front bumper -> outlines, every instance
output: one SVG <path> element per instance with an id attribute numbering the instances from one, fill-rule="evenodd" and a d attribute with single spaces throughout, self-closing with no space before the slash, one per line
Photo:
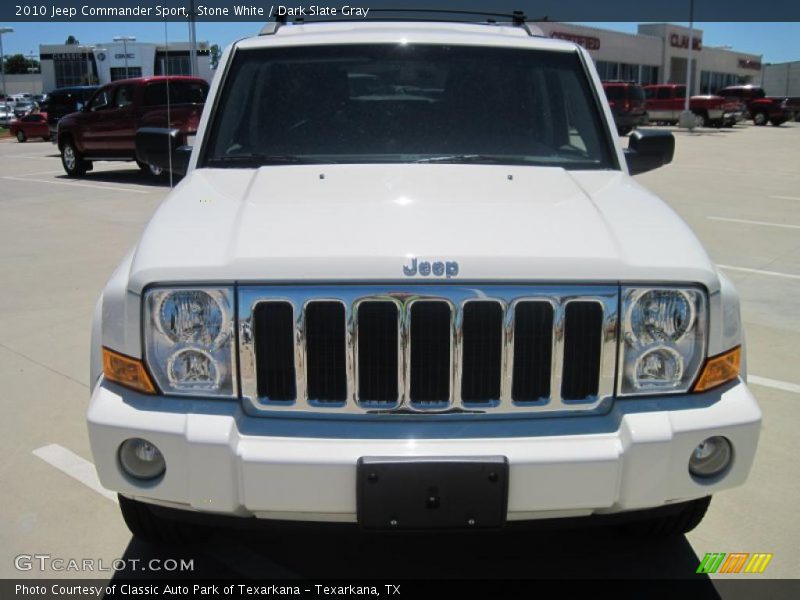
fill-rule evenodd
<path id="1" fill-rule="evenodd" d="M 615 113 L 614 116 L 615 125 L 618 127 L 633 127 L 647 125 L 649 121 L 648 113 L 643 113 L 638 114 L 630 113 Z"/>
<path id="2" fill-rule="evenodd" d="M 526 419 L 532 433 L 520 435 L 520 419 L 514 419 L 513 437 L 496 435 L 503 421 L 495 421 L 495 432 L 484 437 L 430 437 L 430 429 L 422 436 L 415 436 L 415 422 L 402 424 L 386 437 L 319 436 L 325 429 L 313 421 L 289 426 L 289 418 L 248 417 L 235 402 L 143 396 L 102 380 L 94 388 L 88 414 L 88 427 L 94 460 L 101 483 L 109 489 L 146 502 L 195 511 L 283 520 L 352 522 L 356 520 L 356 463 L 363 456 L 485 457 L 503 454 L 509 461 L 508 520 L 522 520 L 610 513 L 662 506 L 706 495 L 744 483 L 753 461 L 760 429 L 761 411 L 743 381 L 701 395 L 679 396 L 650 400 L 618 400 L 607 415 Z M 165 455 L 167 470 L 156 483 L 139 484 L 122 473 L 117 460 L 118 445 L 130 437 L 142 437 L 157 445 Z M 728 437 L 734 448 L 733 464 L 723 477 L 709 483 L 699 483 L 690 476 L 687 465 L 692 449 L 712 434 Z"/>
<path id="3" fill-rule="evenodd" d="M 723 119 L 728 122 L 735 124 L 740 122 L 744 120 L 746 116 L 744 112 L 740 111 L 736 111 L 732 112 L 724 112 Z"/>

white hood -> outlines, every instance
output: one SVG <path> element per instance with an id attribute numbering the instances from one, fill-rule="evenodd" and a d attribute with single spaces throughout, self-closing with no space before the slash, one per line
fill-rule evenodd
<path id="1" fill-rule="evenodd" d="M 147 284 L 174 282 L 220 282 L 409 281 L 402 268 L 410 259 L 458 261 L 459 273 L 452 281 L 533 281 L 561 282 L 673 281 L 703 283 L 713 292 L 719 285 L 714 266 L 688 227 L 669 207 L 621 171 L 568 172 L 560 168 L 435 164 L 272 166 L 257 169 L 198 169 L 191 172 L 158 209 L 142 237 L 131 267 L 130 290 L 139 293 Z M 419 282 L 437 279 L 418 276 Z"/>

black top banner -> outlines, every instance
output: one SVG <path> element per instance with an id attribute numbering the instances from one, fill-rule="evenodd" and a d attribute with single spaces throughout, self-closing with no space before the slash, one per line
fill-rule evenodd
<path id="1" fill-rule="evenodd" d="M 3 0 L 0 4 L 0 22 L 59 22 L 63 21 L 104 22 L 117 21 L 132 22 L 187 21 L 191 19 L 208 22 L 239 21 L 265 22 L 278 19 L 311 21 L 322 20 L 404 20 L 509 21 L 514 11 L 521 11 L 527 20 L 602 22 L 688 22 L 691 18 L 696 22 L 761 22 L 800 21 L 800 2 L 793 0 L 494 0 L 450 0 L 407 2 L 400 0 L 361 0 L 333 2 L 301 2 L 280 4 L 271 0 L 99 0 Z"/>

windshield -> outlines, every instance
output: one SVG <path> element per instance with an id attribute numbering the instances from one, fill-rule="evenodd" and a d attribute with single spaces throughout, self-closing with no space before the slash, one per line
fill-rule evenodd
<path id="1" fill-rule="evenodd" d="M 461 162 L 560 166 L 573 169 L 615 169 L 611 146 L 578 54 L 484 47 L 400 44 L 364 45 L 293 47 L 237 51 L 210 127 L 209 141 L 201 163 L 207 166 L 254 166 L 291 163 Z"/>

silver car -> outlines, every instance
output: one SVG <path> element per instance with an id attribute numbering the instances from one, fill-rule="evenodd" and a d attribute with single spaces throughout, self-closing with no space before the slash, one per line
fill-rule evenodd
<path id="1" fill-rule="evenodd" d="M 13 109 L 6 105 L 0 105 L 0 126 L 7 127 L 9 126 L 11 121 L 16 118 Z"/>

